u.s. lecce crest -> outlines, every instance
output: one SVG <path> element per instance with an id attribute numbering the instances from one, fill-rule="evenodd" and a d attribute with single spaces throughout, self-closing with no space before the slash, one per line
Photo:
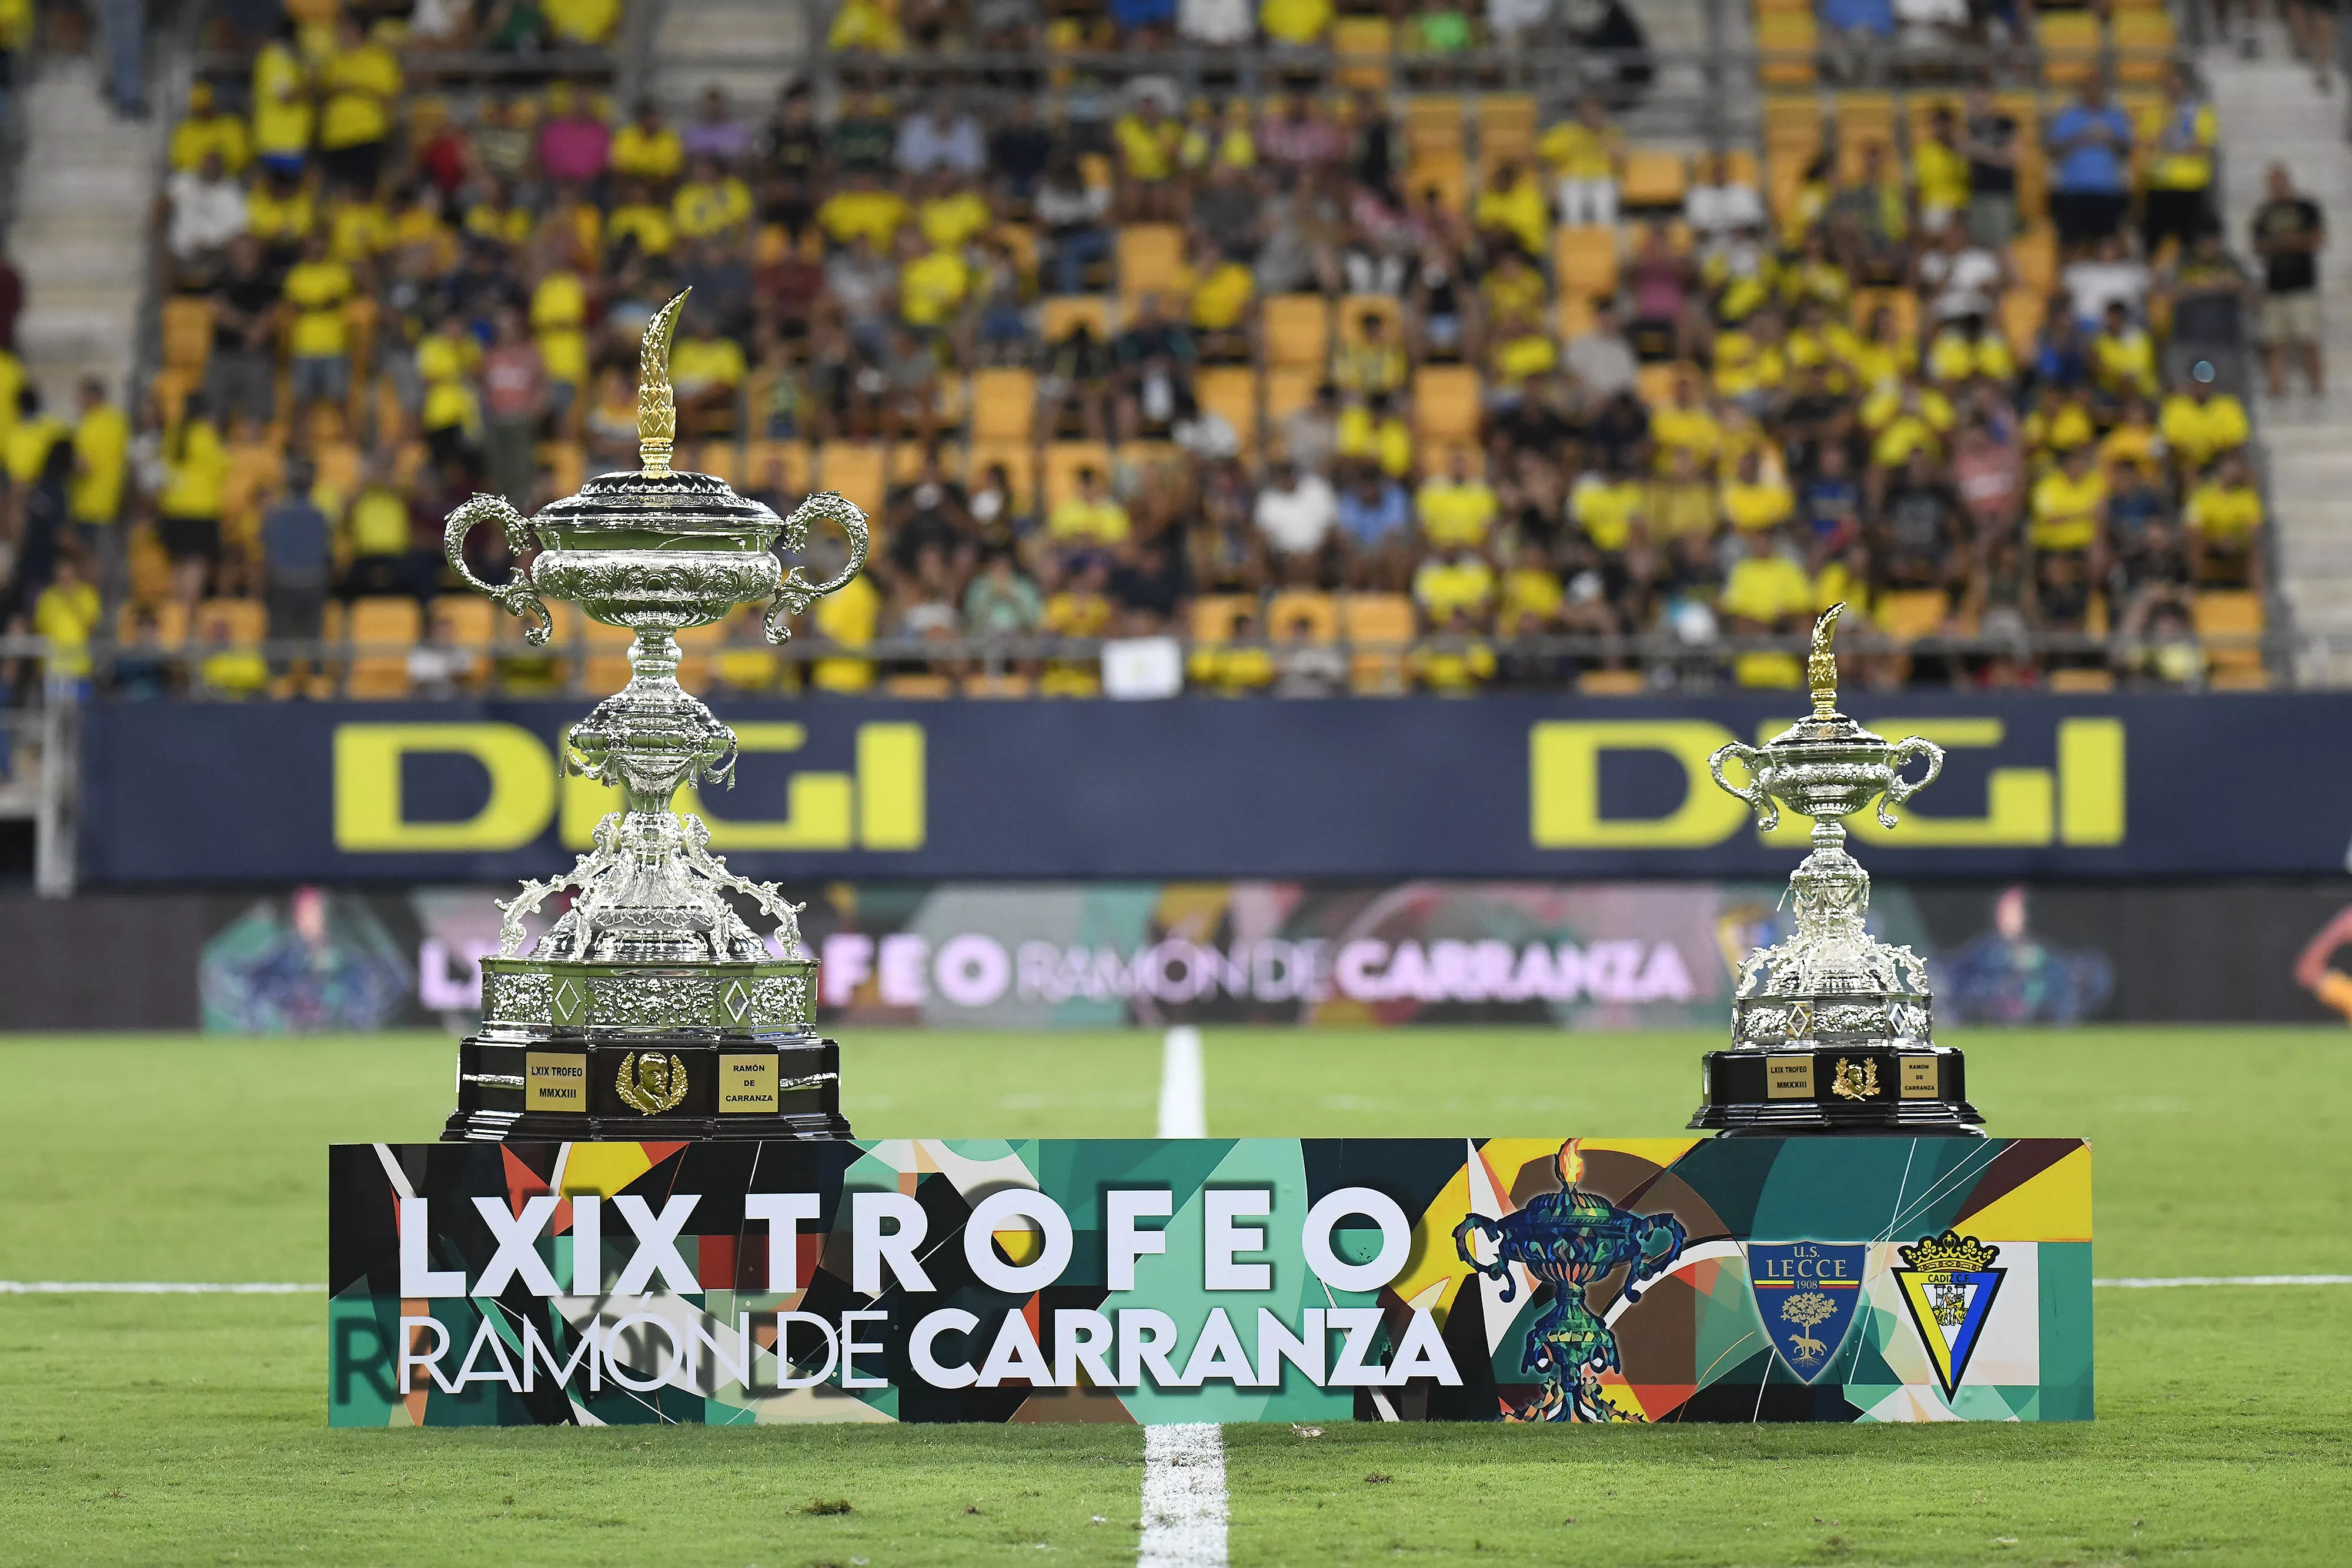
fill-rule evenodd
<path id="1" fill-rule="evenodd" d="M 1918 1243 L 1896 1249 L 1905 1266 L 1892 1271 L 1948 1400 L 1952 1397 L 1980 1338 L 2005 1270 L 1995 1266 L 2000 1249 L 1947 1229 L 1940 1237 L 1923 1237 Z"/>
<path id="2" fill-rule="evenodd" d="M 1854 1317 L 1861 1292 L 1866 1245 L 1799 1241 L 1744 1243 L 1750 1288 L 1769 1341 L 1784 1364 L 1802 1380 L 1812 1383 L 1832 1364 Z"/>

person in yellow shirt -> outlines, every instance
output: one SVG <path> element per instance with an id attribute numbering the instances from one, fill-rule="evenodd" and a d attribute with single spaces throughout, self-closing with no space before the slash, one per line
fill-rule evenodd
<path id="1" fill-rule="evenodd" d="M 170 145 L 170 161 L 173 170 L 199 170 L 207 155 L 218 155 L 223 172 L 240 174 L 252 161 L 252 140 L 245 119 L 216 109 L 212 87 L 199 80 L 190 88 L 187 114 L 173 131 Z"/>
<path id="2" fill-rule="evenodd" d="M 677 132 L 665 123 L 659 106 L 650 98 L 638 100 L 634 120 L 614 133 L 610 148 L 609 165 L 616 175 L 661 186 L 678 178 L 684 164 L 683 143 Z"/>
<path id="3" fill-rule="evenodd" d="M 621 13 L 621 0 L 538 0 L 540 11 L 545 19 L 551 37 L 559 47 L 590 47 L 606 46 L 614 37 Z"/>
<path id="4" fill-rule="evenodd" d="M 1606 472 L 1589 472 L 1580 477 L 1569 494 L 1569 517 L 1602 558 L 1605 574 L 1612 562 L 1622 573 L 1625 555 L 1644 540 L 1645 487 L 1637 476 L 1613 467 Z"/>
<path id="5" fill-rule="evenodd" d="M 888 255 L 893 250 L 898 231 L 914 217 L 911 210 L 898 193 L 882 188 L 872 173 L 854 174 L 845 186 L 827 197 L 818 207 L 814 219 L 830 244 L 845 248 L 856 236 L 864 235 L 878 255 Z"/>
<path id="6" fill-rule="evenodd" d="M 1234 615 L 1223 638 L 1196 643 L 1186 661 L 1190 682 L 1193 686 L 1224 697 L 1244 697 L 1272 686 L 1279 672 L 1274 652 L 1265 642 L 1255 615 L 1244 611 Z M 1301 634 L 1294 628 L 1294 640 Z"/>
<path id="7" fill-rule="evenodd" d="M 1981 318 L 1972 317 L 1945 326 L 1931 341 L 1927 359 L 1927 375 L 1941 387 L 1953 387 L 1980 378 L 2004 389 L 2014 383 L 2018 369 L 2004 338 Z"/>
<path id="8" fill-rule="evenodd" d="M 2262 495 L 2252 482 L 2244 458 L 2235 454 L 2221 460 L 2211 477 L 2189 491 L 2183 510 L 2192 580 L 2200 583 L 2247 588 L 2258 595 L 2265 591 L 2263 556 L 2267 522 Z"/>
<path id="9" fill-rule="evenodd" d="M 2096 466 L 2095 446 L 2087 442 L 2067 453 L 2060 467 L 2037 480 L 2031 494 L 2030 544 L 2039 551 L 2097 555 L 2105 537 L 2107 478 Z"/>
<path id="10" fill-rule="evenodd" d="M 676 395 L 681 434 L 698 439 L 737 433 L 736 408 L 750 370 L 741 345 L 732 338 L 719 336 L 712 311 L 689 307 L 685 313 L 685 331 L 672 350 L 671 378 Z"/>
<path id="11" fill-rule="evenodd" d="M 1757 530 L 1747 535 L 1747 551 L 1728 573 L 1717 605 L 1726 633 L 1736 638 L 1792 637 L 1802 633 L 1813 602 L 1811 581 L 1778 530 Z M 1733 655 L 1733 672 L 1736 684 L 1750 688 L 1795 688 L 1802 684 L 1802 666 L 1794 653 L 1754 649 Z"/>
<path id="12" fill-rule="evenodd" d="M 1551 169 L 1555 178 L 1555 195 L 1561 225 L 1614 226 L 1618 219 L 1619 184 L 1624 160 L 1623 132 L 1607 121 L 1605 108 L 1595 99 L 1588 97 L 1579 102 L 1573 119 L 1549 128 L 1538 143 L 1538 154 Z"/>
<path id="13" fill-rule="evenodd" d="M 1714 350 L 1714 383 L 1717 395 L 1760 416 L 1778 400 L 1789 379 L 1789 362 L 1779 317 L 1769 309 L 1758 309 L 1744 325 L 1717 333 Z"/>
<path id="14" fill-rule="evenodd" d="M 1774 531 L 1789 522 L 1794 514 L 1794 497 L 1789 484 L 1777 474 L 1766 474 L 1759 453 L 1750 449 L 1740 456 L 1735 474 L 1721 484 L 1720 505 L 1724 519 L 1736 530 L 1743 534 Z"/>
<path id="15" fill-rule="evenodd" d="M 1864 406 L 1860 417 L 1864 428 L 1872 432 L 1871 463 L 1881 475 L 1906 466 L 1914 452 L 1923 452 L 1938 463 L 1944 456 L 1944 435 L 1953 428 L 1956 416 L 1948 400 L 1937 392 L 1906 382 L 1897 389 L 1885 389 Z"/>
<path id="16" fill-rule="evenodd" d="M 2162 481 L 2166 466 L 2166 446 L 2145 402 L 2134 394 L 2122 400 L 2114 426 L 2098 443 L 2097 466 L 2111 473 L 2120 464 L 2153 483 Z"/>
<path id="17" fill-rule="evenodd" d="M 1137 94 L 1132 109 L 1115 121 L 1111 136 L 1118 155 L 1122 198 L 1128 221 L 1152 222 L 1176 219 L 1179 193 L 1173 182 L 1183 128 L 1166 115 L 1157 92 Z"/>
<path id="18" fill-rule="evenodd" d="M 749 223 L 752 208 L 748 188 L 742 180 L 725 172 L 717 159 L 704 157 L 694 160 L 691 178 L 678 188 L 672 201 L 673 222 L 678 235 L 693 239 L 708 238 L 735 231 Z"/>
<path id="19" fill-rule="evenodd" d="M 905 51 L 906 38 L 896 15 L 896 7 L 887 0 L 845 0 L 836 10 L 827 34 L 826 48 L 835 54 L 860 53 L 896 55 Z"/>
<path id="20" fill-rule="evenodd" d="M 1126 509 L 1109 496 L 1100 473 L 1090 465 L 1078 468 L 1079 494 L 1063 498 L 1047 516 L 1047 531 L 1057 549 L 1064 550 L 1107 550 L 1124 544 L 1131 535 L 1131 523 Z"/>
<path id="21" fill-rule="evenodd" d="M 2091 344 L 2091 366 L 2095 382 L 2102 394 L 2111 402 L 2130 395 L 2152 399 L 2158 394 L 2155 345 L 2147 331 L 2131 320 L 2127 308 L 2120 301 L 2111 301 L 2106 308 L 2102 329 Z"/>
<path id="22" fill-rule="evenodd" d="M 927 331 L 952 327 L 971 295 L 971 271 L 958 250 L 927 249 L 917 230 L 902 230 L 899 240 L 898 286 L 901 319 L 908 325 Z"/>
<path id="23" fill-rule="evenodd" d="M 1415 449 L 1409 426 L 1394 413 L 1389 396 L 1378 393 L 1368 400 L 1350 398 L 1341 411 L 1335 426 L 1334 452 L 1340 457 L 1373 462 L 1385 476 L 1401 480 L 1412 471 Z"/>
<path id="24" fill-rule="evenodd" d="M 380 201 L 348 193 L 335 199 L 330 209 L 326 227 L 330 255 L 337 260 L 354 267 L 372 262 L 392 247 L 393 232 L 390 215 Z"/>
<path id="25" fill-rule="evenodd" d="M 983 193 L 961 183 L 954 174 L 941 172 L 929 177 L 926 193 L 916 211 L 916 222 L 924 239 L 933 249 L 961 251 L 981 238 L 994 224 L 994 215 Z"/>
<path id="26" fill-rule="evenodd" d="M 1517 248 L 1527 258 L 1543 256 L 1549 229 L 1549 213 L 1540 184 L 1516 162 L 1507 161 L 1497 163 L 1485 189 L 1480 192 L 1473 209 L 1474 227 L 1492 244 L 1497 242 Z"/>
<path id="27" fill-rule="evenodd" d="M 252 110 L 251 144 L 265 171 L 274 174 L 299 175 L 307 157 L 315 125 L 309 72 L 294 45 L 294 26 L 290 19 L 281 19 L 277 35 L 257 53 L 249 87 Z"/>
<path id="28" fill-rule="evenodd" d="M 1215 166 L 1247 171 L 1256 167 L 1256 147 L 1245 114 L 1231 99 L 1211 111 L 1203 106 L 1195 109 L 1178 148 L 1179 165 L 1191 173 L 1204 173 Z"/>
<path id="29" fill-rule="evenodd" d="M 1187 308 L 1187 319 L 1199 337 L 1203 357 L 1247 359 L 1247 326 L 1255 289 L 1255 276 L 1249 267 L 1237 259 L 1217 256 L 1203 244 L 1196 253 L 1200 259 L 1192 269 L 1194 280 Z"/>
<path id="30" fill-rule="evenodd" d="M 19 386 L 16 401 L 16 418 L 5 434 L 5 456 L 7 477 L 20 492 L 38 480 L 53 446 L 70 434 L 61 421 L 46 413 L 43 396 L 38 386 L 29 383 Z"/>
<path id="31" fill-rule="evenodd" d="M 1696 378 L 1684 372 L 1675 379 L 1672 403 L 1653 413 L 1650 435 L 1657 452 L 1657 469 L 1662 474 L 1672 468 L 1675 452 L 1687 450 L 1701 468 L 1712 462 L 1722 441 L 1721 423 L 1701 400 Z"/>
<path id="32" fill-rule="evenodd" d="M 1470 453 L 1458 447 L 1449 455 L 1445 474 L 1427 478 L 1415 495 L 1415 512 L 1423 538 L 1431 549 L 1445 553 L 1459 549 L 1483 550 L 1500 510 L 1496 494 L 1484 478 L 1472 472 Z"/>
<path id="33" fill-rule="evenodd" d="M 43 674 L 51 686 L 85 696 L 91 670 L 89 647 L 101 617 L 101 601 L 98 588 L 87 579 L 79 553 L 68 549 L 58 556 L 52 579 L 36 598 L 31 615 L 31 632 L 47 643 Z"/>
<path id="34" fill-rule="evenodd" d="M 2096 433 L 2084 393 L 2079 389 L 2070 389 L 2035 406 L 2020 429 L 2027 449 L 2044 464 L 2058 460 L 2077 448 L 2095 443 Z"/>
<path id="35" fill-rule="evenodd" d="M 1411 366 L 1402 346 L 1390 334 L 1388 319 L 1378 309 L 1364 309 L 1355 323 L 1356 330 L 1351 334 L 1343 331 L 1331 351 L 1328 380 L 1344 393 L 1368 397 L 1399 393 L 1410 377 Z"/>
<path id="36" fill-rule="evenodd" d="M 313 235 L 306 245 L 302 261 L 289 271 L 281 289 L 289 317 L 287 336 L 292 402 L 298 410 L 316 402 L 341 404 L 347 398 L 350 387 L 349 329 L 344 309 L 355 292 L 355 281 L 349 267 L 331 256 L 325 236 Z"/>
<path id="37" fill-rule="evenodd" d="M 1459 615 L 1483 621 L 1492 603 L 1496 588 L 1496 576 L 1486 558 L 1468 545 L 1458 545 L 1425 559 L 1412 578 L 1412 595 L 1430 629 L 1448 627 Z"/>
<path id="38" fill-rule="evenodd" d="M 1456 605 L 1434 629 L 1436 635 L 1431 640 L 1417 643 L 1407 655 L 1407 670 L 1420 687 L 1441 696 L 1469 696 L 1495 676 L 1497 663 L 1492 648 L 1479 635 L 1469 609 Z"/>
<path id="39" fill-rule="evenodd" d="M 1489 384 L 1512 397 L 1523 395 L 1526 382 L 1549 374 L 1558 365 L 1559 350 L 1538 317 L 1521 316 L 1498 320 L 1491 332 L 1487 358 Z"/>
<path id="40" fill-rule="evenodd" d="M 1263 0 L 1259 12 L 1259 25 L 1271 41 L 1277 45 L 1307 46 L 1319 40 L 1331 25 L 1334 14 L 1331 0 Z"/>
<path id="41" fill-rule="evenodd" d="M 247 232 L 261 244 L 266 262 L 273 271 L 281 272 L 299 259 L 304 243 L 317 226 L 317 206 L 299 174 L 269 169 L 263 182 L 248 193 L 247 203 Z"/>
<path id="42" fill-rule="evenodd" d="M 2210 194 L 2219 128 L 2213 106 L 2194 98 L 2178 64 L 2168 62 L 2165 72 L 2162 118 L 2146 174 L 2143 223 L 2145 252 L 2152 263 L 2167 239 L 2176 240 L 2184 250 L 2213 226 Z"/>
<path id="43" fill-rule="evenodd" d="M 210 416 L 205 394 L 196 392 L 187 397 L 179 421 L 165 433 L 161 456 L 165 476 L 156 504 L 158 538 L 170 562 L 174 596 L 191 608 L 202 598 L 222 556 L 221 517 L 229 464 L 226 449 Z"/>
<path id="44" fill-rule="evenodd" d="M 1539 632 L 1549 629 L 1559 620 L 1565 604 L 1565 594 L 1558 573 L 1552 570 L 1541 543 L 1529 539 L 1520 545 L 1515 565 L 1503 575 L 1497 619 L 1505 625 Z"/>
<path id="45" fill-rule="evenodd" d="M 871 574 L 859 573 L 838 591 L 818 601 L 812 613 L 814 632 L 824 643 L 843 650 L 869 649 L 875 641 L 882 607 L 881 594 L 873 585 Z M 871 659 L 831 654 L 814 661 L 808 682 L 815 690 L 840 695 L 855 695 L 871 689 L 876 674 Z"/>
<path id="46" fill-rule="evenodd" d="M 668 210 L 653 200 L 646 182 L 629 181 L 623 188 L 624 199 L 610 214 L 604 226 L 607 246 L 616 251 L 625 246 L 633 246 L 639 255 L 653 257 L 667 256 L 675 245 L 676 233 Z"/>
<path id="47" fill-rule="evenodd" d="M 1643 507 L 1643 515 L 1652 538 L 1663 543 L 1678 538 L 1706 539 L 1715 533 L 1720 517 L 1717 486 L 1702 472 L 1696 454 L 1689 447 L 1678 446 L 1666 450 L 1667 470 L 1654 480 Z"/>
<path id="48" fill-rule="evenodd" d="M 396 54 L 383 42 L 365 37 L 357 19 L 346 12 L 340 25 L 338 47 L 319 65 L 318 88 L 323 102 L 317 133 L 322 165 L 329 178 L 344 187 L 373 195 L 382 172 L 383 154 L 391 133 L 393 108 L 402 95 L 404 81 Z"/>
<path id="49" fill-rule="evenodd" d="M 2242 448 L 2252 434 L 2244 406 L 2235 394 L 2216 392 L 2211 381 L 2192 378 L 2184 382 L 2161 405 L 2158 426 L 2167 446 L 2184 475 L 2195 476 L 2221 455 Z"/>
<path id="50" fill-rule="evenodd" d="M 123 411 L 108 401 L 103 381 L 89 376 L 79 387 L 79 414 L 72 434 L 75 470 L 68 490 L 68 514 L 98 566 L 100 581 L 112 585 L 121 578 L 124 557 L 121 528 L 118 526 L 127 479 L 130 428 Z"/>
<path id="51" fill-rule="evenodd" d="M 1077 641 L 1092 641 L 1105 636 L 1110 630 L 1115 610 L 1106 591 L 1109 568 L 1107 559 L 1097 554 L 1080 563 L 1062 589 L 1047 596 L 1042 614 L 1041 629 L 1050 635 Z M 1044 696 L 1093 696 L 1100 694 L 1099 660 L 1096 656 L 1050 660 L 1041 674 L 1037 690 Z M 1247 617 L 1241 617 L 1235 626 L 1236 635 L 1244 634 Z"/>
<path id="52" fill-rule="evenodd" d="M 489 242 L 504 249 L 516 249 L 528 241 L 533 228 L 532 214 L 514 201 L 512 189 L 504 181 L 493 181 L 489 198 L 475 202 L 465 211 L 462 221 L 465 232 L 471 236 Z"/>
<path id="53" fill-rule="evenodd" d="M 1939 105 L 1932 111 L 1927 135 L 1912 145 L 1912 168 L 1922 230 L 1930 235 L 1938 234 L 1967 210 L 1971 193 L 1968 158 L 1958 147 L 1957 120 L 1950 107 Z"/>
<path id="54" fill-rule="evenodd" d="M 461 318 L 452 312 L 417 343 L 415 368 L 424 387 L 418 425 L 437 463 L 454 462 L 467 447 L 478 439 L 483 427 L 480 404 L 472 380 L 484 357 L 482 344 L 467 329 Z"/>

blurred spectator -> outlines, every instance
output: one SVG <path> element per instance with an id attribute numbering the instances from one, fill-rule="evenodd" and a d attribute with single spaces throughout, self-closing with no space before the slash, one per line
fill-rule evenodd
<path id="1" fill-rule="evenodd" d="M 2285 165 L 2273 163 L 2266 174 L 2266 199 L 2256 210 L 2252 220 L 2252 249 L 2265 265 L 2264 295 L 2261 308 L 2261 334 L 2266 352 L 2269 389 L 2273 397 L 2284 396 L 2289 355 L 2300 358 L 2314 397 L 2324 392 L 2324 370 L 2320 347 L 2317 256 L 2326 241 L 2325 216 L 2317 203 L 2297 193 Z"/>
<path id="2" fill-rule="evenodd" d="M 185 277 L 200 285 L 214 273 L 229 244 L 247 231 L 247 205 L 241 183 L 230 176 L 218 152 L 207 152 L 196 168 L 177 170 L 165 181 L 165 200 L 169 213 L 166 246 Z"/>
<path id="3" fill-rule="evenodd" d="M 332 560 L 333 543 L 329 520 L 312 497 L 315 476 L 310 464 L 297 458 L 288 463 L 284 487 L 264 515 L 260 528 L 268 635 L 271 640 L 316 642 L 323 633 L 323 613 Z"/>
<path id="4" fill-rule="evenodd" d="M 2128 116 L 2107 101 L 2104 82 L 2095 72 L 2084 79 L 2077 102 L 2059 111 L 2050 121 L 2045 139 L 2054 164 L 2050 196 L 2051 214 L 2063 246 L 2074 246 L 2105 238 L 2117 231 L 2128 204 L 2127 168 L 2135 137 Z"/>
<path id="5" fill-rule="evenodd" d="M 1258 494 L 1254 513 L 1254 523 L 1276 558 L 1308 563 L 1322 554 L 1338 523 L 1338 505 L 1330 486 L 1319 475 L 1301 471 L 1295 464 L 1285 461 L 1273 465 L 1267 485 Z"/>

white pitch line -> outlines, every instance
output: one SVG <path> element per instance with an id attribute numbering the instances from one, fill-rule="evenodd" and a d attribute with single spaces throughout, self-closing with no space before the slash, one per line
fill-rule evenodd
<path id="1" fill-rule="evenodd" d="M 1170 1028 L 1164 1038 L 1162 1075 L 1158 1109 L 1158 1136 L 1163 1139 L 1194 1139 L 1205 1137 L 1204 1074 L 1201 1030 L 1192 1025 Z"/>
<path id="2" fill-rule="evenodd" d="M 1138 1552 L 1138 1568 L 1223 1568 L 1227 1562 L 1227 1497 L 1221 1427 L 1213 1424 L 1181 1424 L 1146 1427 L 1146 1467 L 1142 1488 L 1142 1531 Z"/>
<path id="3" fill-rule="evenodd" d="M 325 1292 L 325 1284 L 290 1282 L 225 1281 L 0 1281 L 0 1294 L 69 1294 L 90 1293 L 152 1295 L 204 1294 L 289 1294 Z"/>
<path id="4" fill-rule="evenodd" d="M 2352 1275 L 2339 1274 L 2298 1275 L 2200 1276 L 2176 1277 L 2134 1277 L 2095 1279 L 2093 1284 L 2098 1287 L 2133 1289 L 2221 1286 L 2318 1286 L 2352 1284 Z"/>

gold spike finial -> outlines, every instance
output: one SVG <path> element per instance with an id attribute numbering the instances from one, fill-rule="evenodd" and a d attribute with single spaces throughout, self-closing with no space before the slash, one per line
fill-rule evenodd
<path id="1" fill-rule="evenodd" d="M 642 339 L 638 392 L 638 430 L 643 473 L 655 475 L 669 473 L 677 427 L 675 399 L 669 374 L 671 344 L 681 308 L 691 291 L 690 287 L 669 300 L 649 321 Z"/>
<path id="2" fill-rule="evenodd" d="M 1838 670 L 1832 644 L 1835 625 L 1846 604 L 1841 601 L 1828 608 L 1818 619 L 1812 632 L 1807 672 L 1814 717 L 1827 717 L 1834 715 Z"/>

